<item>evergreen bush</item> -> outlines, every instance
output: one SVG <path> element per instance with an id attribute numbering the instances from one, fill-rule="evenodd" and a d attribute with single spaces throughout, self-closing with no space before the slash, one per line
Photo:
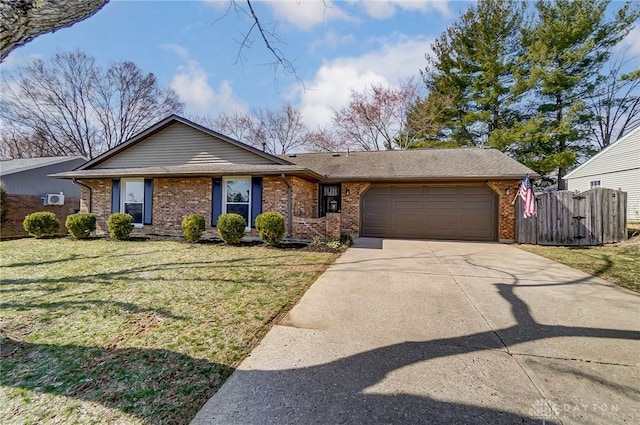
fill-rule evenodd
<path id="1" fill-rule="evenodd" d="M 181 224 L 181 227 L 186 240 L 190 242 L 197 242 L 201 237 L 205 229 L 206 224 L 205 217 L 200 214 L 191 214 L 184 217 Z"/>
<path id="2" fill-rule="evenodd" d="M 24 229 L 31 235 L 37 238 L 41 238 L 54 236 L 58 231 L 60 227 L 59 221 L 54 213 L 48 212 L 36 212 L 26 216 L 23 225 Z"/>
<path id="3" fill-rule="evenodd" d="M 107 222 L 109 234 L 112 239 L 121 240 L 125 240 L 129 239 L 131 233 L 134 227 L 134 219 L 132 215 L 125 213 L 113 213 L 108 217 Z"/>
<path id="4" fill-rule="evenodd" d="M 65 225 L 71 235 L 77 239 L 88 239 L 91 233 L 96 230 L 96 215 L 92 213 L 77 213 L 68 215 L 66 220 Z"/>
<path id="5" fill-rule="evenodd" d="M 283 215 L 277 212 L 265 212 L 259 215 L 258 215 L 255 221 L 256 228 L 259 232 L 259 235 L 262 241 L 272 246 L 274 246 L 280 243 L 285 234 L 285 220 Z"/>
<path id="6" fill-rule="evenodd" d="M 217 223 L 217 230 L 219 235 L 223 240 L 225 242 L 229 244 L 238 244 L 244 236 L 246 226 L 246 222 L 242 216 L 236 213 L 227 213 L 219 216 Z"/>

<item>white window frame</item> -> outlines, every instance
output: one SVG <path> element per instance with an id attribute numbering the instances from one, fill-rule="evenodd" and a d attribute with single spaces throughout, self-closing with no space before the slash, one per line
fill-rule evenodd
<path id="1" fill-rule="evenodd" d="M 230 181 L 246 180 L 249 184 L 248 209 L 248 215 L 247 226 L 244 231 L 249 232 L 251 229 L 252 205 L 252 181 L 251 176 L 229 176 L 222 178 L 222 212 L 223 214 L 227 213 L 227 182 Z M 241 204 L 239 203 L 231 203 L 234 204 Z"/>
<path id="2" fill-rule="evenodd" d="M 601 182 L 601 180 L 592 180 L 594 181 L 590 181 L 590 189 L 601 187 L 602 187 Z"/>
<path id="3" fill-rule="evenodd" d="M 130 182 L 135 182 L 142 183 L 143 190 L 142 199 L 142 223 L 134 223 L 134 228 L 142 228 L 144 225 L 144 218 L 145 204 L 144 206 L 145 201 L 144 197 L 145 193 L 144 194 L 145 187 L 144 178 L 128 178 L 120 180 L 120 211 L 124 213 L 125 211 L 126 190 L 126 186 L 127 182 L 132 183 Z"/>

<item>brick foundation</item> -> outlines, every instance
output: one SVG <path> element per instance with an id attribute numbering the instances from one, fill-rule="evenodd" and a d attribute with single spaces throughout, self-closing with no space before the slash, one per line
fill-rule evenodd
<path id="1" fill-rule="evenodd" d="M 64 226 L 68 215 L 78 212 L 80 208 L 80 199 L 76 197 L 65 197 L 65 205 L 43 205 L 42 196 L 32 195 L 7 194 L 7 216 L 6 221 L 0 228 L 0 235 L 3 237 L 27 236 L 28 234 L 23 227 L 23 223 L 25 216 L 35 212 L 51 212 L 55 214 L 60 223 L 60 234 L 66 234 L 67 230 Z"/>

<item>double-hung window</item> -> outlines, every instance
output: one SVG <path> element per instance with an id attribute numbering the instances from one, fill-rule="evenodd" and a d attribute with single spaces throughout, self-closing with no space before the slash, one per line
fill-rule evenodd
<path id="1" fill-rule="evenodd" d="M 242 216 L 245 220 L 247 224 L 247 230 L 250 230 L 251 220 L 251 181 L 250 177 L 229 177 L 223 179 L 223 213 L 236 213 Z"/>

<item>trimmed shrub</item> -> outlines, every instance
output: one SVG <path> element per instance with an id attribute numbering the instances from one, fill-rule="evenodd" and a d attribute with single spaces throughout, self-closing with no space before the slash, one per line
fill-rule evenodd
<path id="1" fill-rule="evenodd" d="M 217 230 L 219 235 L 223 240 L 225 242 L 229 244 L 238 244 L 243 238 L 246 226 L 246 223 L 244 219 L 241 215 L 234 213 L 227 213 L 219 216 L 217 223 Z"/>
<path id="2" fill-rule="evenodd" d="M 59 221 L 54 213 L 48 212 L 36 212 L 26 216 L 23 222 L 23 227 L 29 234 L 38 238 L 50 237 L 55 235 L 58 231 L 60 227 Z"/>
<path id="3" fill-rule="evenodd" d="M 134 219 L 132 215 L 124 213 L 113 213 L 108 217 L 107 222 L 109 234 L 112 239 L 122 240 L 126 240 L 129 238 L 132 231 L 134 227 Z"/>
<path id="4" fill-rule="evenodd" d="M 205 229 L 206 224 L 205 217 L 200 214 L 191 214 L 184 217 L 181 224 L 181 227 L 186 240 L 190 242 L 197 242 L 201 237 Z"/>
<path id="5" fill-rule="evenodd" d="M 96 230 L 96 215 L 92 213 L 77 213 L 68 215 L 66 220 L 65 225 L 71 235 L 77 239 L 85 239 L 89 238 L 90 234 Z"/>
<path id="6" fill-rule="evenodd" d="M 285 233 L 285 223 L 284 216 L 277 212 L 264 212 L 257 216 L 255 222 L 256 228 L 259 232 L 259 235 L 262 241 L 272 246 L 274 246 L 280 243 Z"/>

